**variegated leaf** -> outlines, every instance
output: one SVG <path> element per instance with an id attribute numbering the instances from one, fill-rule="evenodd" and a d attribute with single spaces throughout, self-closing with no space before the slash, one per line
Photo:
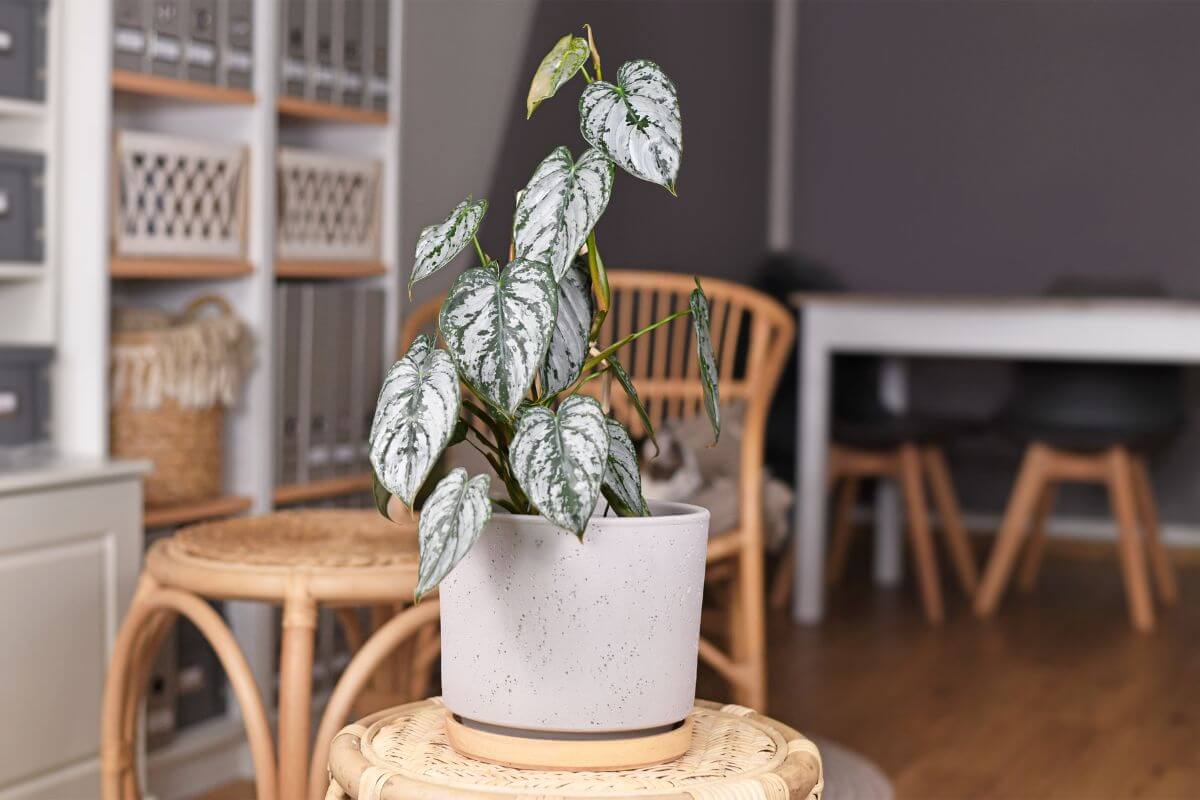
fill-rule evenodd
<path id="1" fill-rule="evenodd" d="M 461 398 L 458 376 L 451 358 L 444 350 L 435 349 L 431 336 L 423 334 L 415 339 L 406 354 L 391 367 L 382 386 L 369 438 L 370 461 L 383 486 L 411 508 L 420 488 L 452 436 L 458 419 Z"/>
<path id="2" fill-rule="evenodd" d="M 468 245 L 478 229 L 488 206 L 487 199 L 472 202 L 469 198 L 457 205 L 445 221 L 425 227 L 419 235 L 415 256 L 415 261 L 409 281 L 410 294 L 415 283 L 431 275 L 446 265 Z"/>
<path id="3" fill-rule="evenodd" d="M 647 435 L 649 436 L 655 448 L 655 456 L 660 452 L 654 428 L 647 411 L 637 392 L 633 380 L 615 355 L 610 355 L 606 359 L 611 373 L 624 390 L 640 419 Z"/>
<path id="4" fill-rule="evenodd" d="M 544 264 L 517 259 L 498 273 L 489 268 L 474 268 L 466 271 L 456 280 L 442 306 L 439 319 L 439 331 L 448 345 L 459 374 L 475 393 L 504 414 L 511 416 L 525 396 L 546 354 L 554 328 L 558 302 L 558 288 L 549 267 Z"/>
<path id="5" fill-rule="evenodd" d="M 674 194 L 682 151 L 681 117 L 675 86 L 657 65 L 647 60 L 636 60 L 625 63 L 618 71 L 617 85 L 598 80 L 587 86 L 580 98 L 581 132 L 585 140 L 600 150 L 625 170 L 636 177 L 664 186 Z"/>
<path id="6" fill-rule="evenodd" d="M 605 420 L 609 439 L 607 463 L 602 489 L 611 506 L 620 516 L 650 516 L 649 510 L 642 493 L 641 478 L 636 449 L 628 432 L 621 423 L 610 418 Z"/>
<path id="7" fill-rule="evenodd" d="M 692 291 L 690 298 L 691 317 L 695 335 L 700 376 L 704 392 L 704 407 L 714 432 L 714 443 L 719 440 L 720 430 L 720 412 L 718 382 L 718 372 L 711 338 L 709 305 L 697 278 L 697 288 Z"/>
<path id="8" fill-rule="evenodd" d="M 554 331 L 547 354 L 540 373 L 542 392 L 547 395 L 558 393 L 576 381 L 588 356 L 588 336 L 594 309 L 590 278 L 586 267 L 576 261 L 558 283 L 558 307 Z"/>
<path id="9" fill-rule="evenodd" d="M 515 254 L 519 257 L 550 264 L 557 280 L 561 280 L 606 207 L 611 194 L 614 172 L 613 163 L 600 151 L 590 148 L 574 163 L 567 147 L 558 147 L 539 164 L 525 189 L 521 192 L 514 219 L 513 236 Z"/>
<path id="10" fill-rule="evenodd" d="M 418 531 L 420 557 L 416 595 L 417 601 L 435 588 L 441 581 L 462 559 L 477 540 L 483 527 L 491 517 L 491 503 L 488 497 L 490 476 L 481 475 L 468 479 L 466 470 L 460 467 L 453 470 L 439 482 L 425 503 L 420 516 Z"/>
<path id="11" fill-rule="evenodd" d="M 528 406 L 518 420 L 510 451 L 510 460 L 517 482 L 543 517 L 581 536 L 599 498 L 608 454 L 609 439 L 602 410 L 594 399 L 574 394 L 561 404 L 557 413 L 543 406 Z"/>
<path id="12" fill-rule="evenodd" d="M 559 88 L 573 76 L 587 60 L 589 53 L 589 45 L 586 39 L 568 34 L 558 40 L 539 65 L 533 77 L 527 97 L 527 119 L 531 117 L 538 106 L 545 100 L 553 96 Z"/>

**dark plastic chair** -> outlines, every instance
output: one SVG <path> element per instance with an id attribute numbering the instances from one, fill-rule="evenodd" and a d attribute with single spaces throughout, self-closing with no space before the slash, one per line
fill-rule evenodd
<path id="1" fill-rule="evenodd" d="M 1173 439 L 1185 421 L 1185 400 L 1182 368 L 1172 366 L 1075 362 L 1025 362 L 1018 366 L 1014 395 L 1001 419 L 1001 429 L 1025 444 L 1025 455 L 975 604 L 981 616 L 995 612 L 1025 538 L 1029 537 L 1017 582 L 1024 592 L 1033 588 L 1045 550 L 1045 523 L 1051 511 L 1058 483 L 1070 481 L 1094 482 L 1106 485 L 1119 530 L 1118 544 L 1132 624 L 1141 632 L 1154 627 L 1154 611 L 1144 562 L 1148 559 L 1162 603 L 1173 604 L 1178 594 L 1170 561 L 1160 539 L 1158 519 L 1146 459 L 1147 453 Z M 1160 285 L 1145 281 L 1108 281 L 1068 278 L 1055 283 L 1047 293 L 1054 296 L 1150 298 L 1166 296 Z"/>
<path id="2" fill-rule="evenodd" d="M 940 623 L 944 616 L 939 574 L 926 499 L 929 490 L 943 522 L 942 530 L 962 588 L 971 597 L 977 586 L 977 572 L 942 447 L 943 443 L 964 429 L 962 423 L 891 412 L 879 401 L 881 360 L 872 356 L 844 355 L 835 357 L 833 364 L 832 427 L 827 479 L 830 490 L 836 490 L 832 538 L 826 573 L 829 584 L 836 584 L 842 576 L 854 531 L 852 514 L 863 479 L 884 478 L 897 481 L 901 487 L 907 519 L 907 529 L 926 617 L 933 623 Z M 785 256 L 774 256 L 763 265 L 764 288 L 779 297 L 798 291 L 839 292 L 846 288 L 831 272 L 817 265 Z M 771 414 L 771 460 L 784 475 L 791 471 L 796 413 L 796 365 L 794 356 L 781 382 L 781 390 Z M 777 608 L 785 606 L 791 586 L 792 550 L 774 577 L 772 605 Z"/>

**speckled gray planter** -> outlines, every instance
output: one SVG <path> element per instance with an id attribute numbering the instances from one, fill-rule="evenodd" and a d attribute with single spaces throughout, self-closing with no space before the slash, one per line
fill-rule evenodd
<path id="1" fill-rule="evenodd" d="M 647 518 L 592 518 L 582 542 L 539 517 L 495 514 L 473 548 L 440 585 L 443 701 L 452 712 L 475 722 L 534 731 L 595 733 L 645 730 L 679 723 L 693 708 L 709 514 L 705 509 L 677 503 L 650 503 L 655 516 Z"/>

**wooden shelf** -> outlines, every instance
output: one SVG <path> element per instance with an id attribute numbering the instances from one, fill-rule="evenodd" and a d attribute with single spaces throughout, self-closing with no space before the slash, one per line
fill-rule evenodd
<path id="1" fill-rule="evenodd" d="M 389 117 L 387 113 L 381 111 L 343 106 L 293 97 L 279 97 L 277 101 L 277 110 L 280 115 L 308 119 L 374 125 L 387 125 Z"/>
<path id="2" fill-rule="evenodd" d="M 294 484 L 277 487 L 274 493 L 274 502 L 276 506 L 288 505 L 354 494 L 372 490 L 372 475 L 368 472 L 359 475 L 345 476 L 301 484 Z"/>
<path id="3" fill-rule="evenodd" d="M 174 506 L 157 507 L 144 509 L 144 529 L 163 528 L 236 515 L 250 509 L 253 499 L 247 496 L 231 495 L 204 501 Z"/>
<path id="4" fill-rule="evenodd" d="M 112 278 L 129 279 L 191 279 L 241 277 L 253 273 L 253 264 L 245 260 L 144 258 L 114 257 L 110 259 L 110 274 Z"/>
<path id="5" fill-rule="evenodd" d="M 251 105 L 255 104 L 255 95 L 249 90 L 231 88 L 160 76 L 115 69 L 112 74 L 112 85 L 115 90 L 128 93 L 205 103 Z"/>
<path id="6" fill-rule="evenodd" d="M 358 278 L 379 276 L 386 274 L 386 266 L 380 261 L 292 260 L 276 261 L 276 277 L 287 278 Z"/>

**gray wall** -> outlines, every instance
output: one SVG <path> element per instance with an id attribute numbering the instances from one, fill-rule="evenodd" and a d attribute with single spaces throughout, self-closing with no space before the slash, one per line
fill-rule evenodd
<path id="1" fill-rule="evenodd" d="M 1037 293 L 1055 274 L 1156 275 L 1177 293 L 1200 294 L 1200 46 L 1200 4 L 1160 2 L 828 2 L 801 0 L 797 86 L 795 240 L 798 251 L 834 266 L 855 289 L 898 292 Z M 913 372 L 917 404 L 967 412 L 986 410 L 1004 396 L 1004 371 L 983 364 L 925 364 Z M 1016 454 L 999 446 L 981 446 L 958 453 L 956 472 L 968 505 L 997 508 L 1003 502 Z M 1158 475 L 1168 520 L 1200 522 L 1195 480 L 1200 461 L 1191 455 L 1200 438 L 1194 430 L 1160 459 Z M 1104 511 L 1094 497 L 1076 497 L 1067 509 Z"/>

